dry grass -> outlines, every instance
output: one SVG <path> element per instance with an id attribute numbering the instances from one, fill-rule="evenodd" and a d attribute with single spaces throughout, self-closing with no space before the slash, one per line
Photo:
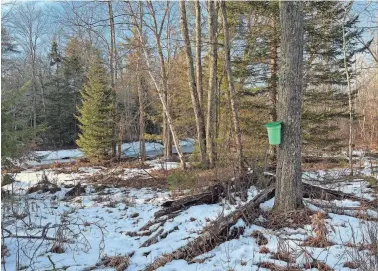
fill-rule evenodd
<path id="1" fill-rule="evenodd" d="M 348 261 L 344 263 L 343 267 L 346 267 L 352 269 L 358 269 L 360 265 L 359 264 L 355 262 Z"/>
<path id="2" fill-rule="evenodd" d="M 302 228 L 306 225 L 311 224 L 311 216 L 315 213 L 309 209 L 305 208 L 303 209 L 285 213 L 277 213 L 273 211 L 269 212 L 264 212 L 263 215 L 266 222 L 258 222 L 263 227 L 275 230 L 280 229 L 286 227 L 294 228 L 294 229 L 298 228 Z"/>
<path id="3" fill-rule="evenodd" d="M 106 267 L 110 267 L 115 268 L 116 271 L 123 271 L 129 266 L 130 262 L 130 258 L 128 255 L 122 256 L 121 255 L 115 256 L 109 256 L 105 255 L 101 260 L 100 266 L 101 265 Z"/>
<path id="4" fill-rule="evenodd" d="M 332 243 L 327 239 L 328 231 L 325 221 L 326 216 L 324 213 L 318 212 L 317 213 L 313 215 L 311 219 L 312 223 L 311 224 L 312 228 L 315 233 L 315 237 L 310 237 L 302 244 L 305 246 L 317 247 L 322 248 L 332 245 Z"/>
<path id="5" fill-rule="evenodd" d="M 310 263 L 305 265 L 304 268 L 305 269 L 314 269 L 314 268 L 320 271 L 334 271 L 334 269 L 333 269 L 323 262 L 319 261 L 313 261 Z"/>
<path id="6" fill-rule="evenodd" d="M 260 248 L 259 253 L 266 254 L 270 253 L 270 251 L 267 247 L 263 246 L 261 247 Z"/>
<path id="7" fill-rule="evenodd" d="M 50 250 L 51 253 L 55 253 L 60 254 L 65 253 L 65 251 L 64 247 L 60 244 L 54 244 Z"/>
<path id="8" fill-rule="evenodd" d="M 259 263 L 258 266 L 260 268 L 264 268 L 273 271 L 299 271 L 303 270 L 296 266 L 280 266 L 275 264 L 271 262 L 261 262 L 263 263 Z"/>
<path id="9" fill-rule="evenodd" d="M 258 245 L 261 246 L 266 245 L 268 244 L 268 240 L 267 239 L 260 231 L 256 230 L 254 230 L 251 235 L 251 237 L 255 238 Z"/>

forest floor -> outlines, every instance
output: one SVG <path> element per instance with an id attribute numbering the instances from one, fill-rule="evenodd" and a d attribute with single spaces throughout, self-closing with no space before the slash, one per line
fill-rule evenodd
<path id="1" fill-rule="evenodd" d="M 246 203 L 237 197 L 232 203 L 224 199 L 214 204 L 202 204 L 185 208 L 170 218 L 145 226 L 148 222 L 156 220 L 153 215 L 163 208 L 162 204 L 172 199 L 172 191 L 167 187 L 166 173 L 179 165 L 173 162 L 167 164 L 158 160 L 149 160 L 143 167 L 127 162 L 115 167 L 93 166 L 81 166 L 69 164 L 58 164 L 53 167 L 33 167 L 15 174 L 16 182 L 3 187 L 2 202 L 2 270 L 130 270 L 145 270 L 160 257 L 168 255 L 198 237 L 208 226 L 221 217 L 231 213 Z M 195 257 L 170 261 L 158 269 L 159 271 L 220 270 L 234 271 L 251 270 L 378 270 L 378 231 L 377 160 L 363 158 L 355 177 L 351 178 L 347 169 L 310 170 L 303 172 L 303 181 L 314 185 L 348 193 L 354 195 L 355 199 L 332 200 L 304 199 L 306 210 L 282 216 L 271 213 L 275 198 L 261 203 L 257 219 L 250 226 L 240 219 L 232 228 L 243 229 L 237 237 L 228 239 Z M 261 191 L 253 186 L 248 189 L 248 201 L 253 198 Z"/>

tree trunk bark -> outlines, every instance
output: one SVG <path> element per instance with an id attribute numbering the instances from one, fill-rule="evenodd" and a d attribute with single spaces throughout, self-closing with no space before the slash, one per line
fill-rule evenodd
<path id="1" fill-rule="evenodd" d="M 112 157 L 116 157 L 116 147 L 117 143 L 116 128 L 116 95 L 115 82 L 116 78 L 115 73 L 115 52 L 116 48 L 115 43 L 115 34 L 114 19 L 111 0 L 108 0 L 108 11 L 109 17 L 110 37 L 111 35 L 110 44 L 111 44 L 110 49 L 110 61 L 109 59 L 110 65 L 111 80 L 112 96 L 113 101 L 112 118 L 112 123 L 113 121 L 112 128 Z M 121 144 L 121 142 L 118 143 Z"/>
<path id="2" fill-rule="evenodd" d="M 278 212 L 287 212 L 299 208 L 303 206 L 302 197 L 301 164 L 301 119 L 303 70 L 303 3 L 296 1 L 281 1 L 280 6 L 281 36 L 281 56 L 278 97 L 278 119 L 283 120 L 282 131 L 282 142 L 278 149 L 277 169 L 276 172 L 277 177 L 274 209 Z"/>
<path id="3" fill-rule="evenodd" d="M 239 172 L 241 172 L 243 168 L 243 157 L 242 148 L 243 150 L 242 141 L 242 134 L 240 126 L 238 107 L 235 100 L 236 93 L 235 88 L 234 81 L 231 64 L 230 47 L 230 39 L 229 34 L 227 17 L 226 2 L 222 0 L 221 7 L 223 22 L 224 39 L 225 61 L 226 70 L 228 78 L 229 88 L 230 101 L 233 121 L 235 133 L 235 138 L 237 154 L 237 161 L 238 159 L 237 167 Z"/>
<path id="4" fill-rule="evenodd" d="M 195 81 L 196 81 L 194 70 L 193 56 L 192 54 L 189 36 L 187 24 L 186 9 L 184 0 L 180 0 L 180 18 L 181 30 L 184 40 L 187 62 L 188 68 L 187 66 L 189 86 L 191 92 L 191 96 L 195 117 L 197 132 L 197 137 L 200 150 L 201 163 L 207 167 L 206 147 L 205 142 L 205 125 L 204 118 L 197 90 Z"/>
<path id="5" fill-rule="evenodd" d="M 201 24 L 201 10 L 200 1 L 194 1 L 195 9 L 195 26 L 196 32 L 195 30 L 196 35 L 195 40 L 196 38 L 196 73 L 197 85 L 196 83 L 199 100 L 199 101 L 201 109 L 203 109 L 203 94 L 202 77 L 202 73 L 201 52 L 202 45 L 201 38 L 201 31 L 202 33 Z"/>
<path id="6" fill-rule="evenodd" d="M 143 76 L 141 72 L 141 57 L 139 52 L 138 54 L 137 72 L 138 88 L 139 110 L 139 156 L 141 161 L 144 162 L 146 158 L 145 137 L 144 139 L 145 129 L 145 101 L 144 97 L 146 92 L 145 89 L 145 84 Z"/>
<path id="7" fill-rule="evenodd" d="M 209 159 L 209 167 L 211 168 L 215 167 L 216 155 L 214 138 L 215 140 L 215 113 L 217 86 L 217 61 L 218 57 L 217 34 L 218 23 L 217 21 L 218 13 L 217 2 L 208 0 L 209 19 L 209 32 L 210 46 L 209 53 L 210 57 L 209 62 L 209 84 L 207 114 L 206 133 L 206 137 L 207 151 Z"/>
<path id="8" fill-rule="evenodd" d="M 348 70 L 347 59 L 347 50 L 346 45 L 347 47 L 346 40 L 345 27 L 343 23 L 342 34 L 343 32 L 343 48 L 344 66 L 346 79 L 347 83 L 348 95 L 349 116 L 349 134 L 348 151 L 349 161 L 350 175 L 353 176 L 353 159 L 352 161 L 353 155 L 353 110 L 352 97 L 352 93 L 350 81 L 350 75 Z"/>

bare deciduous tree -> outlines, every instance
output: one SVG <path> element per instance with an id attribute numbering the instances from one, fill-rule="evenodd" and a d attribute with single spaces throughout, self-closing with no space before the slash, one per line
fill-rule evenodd
<path id="1" fill-rule="evenodd" d="M 187 24 L 186 9 L 184 0 L 180 0 L 180 17 L 181 31 L 184 38 L 185 51 L 187 60 L 187 66 L 189 86 L 191 93 L 192 102 L 195 116 L 197 131 L 197 137 L 200 149 L 201 162 L 203 165 L 207 165 L 206 149 L 205 138 L 205 125 L 203 113 L 199 97 L 199 93 L 196 87 L 196 78 L 195 78 L 193 58 L 190 42 L 188 29 Z"/>
<path id="2" fill-rule="evenodd" d="M 210 42 L 209 53 L 209 86 L 207 106 L 206 138 L 207 151 L 209 158 L 209 165 L 211 168 L 215 166 L 216 157 L 215 146 L 215 119 L 216 111 L 215 113 L 217 86 L 217 70 L 218 48 L 217 43 L 218 15 L 218 11 L 217 2 L 208 0 L 208 8 L 209 16 L 208 20 L 209 28 L 209 38 Z"/>
<path id="3" fill-rule="evenodd" d="M 237 159 L 238 161 L 237 166 L 240 174 L 243 167 L 243 155 L 242 134 L 240 126 L 238 107 L 235 100 L 236 93 L 235 89 L 234 80 L 231 64 L 230 44 L 229 29 L 227 16 L 226 3 L 225 1 L 222 1 L 220 5 L 221 5 L 222 16 L 223 22 L 224 40 L 225 60 L 225 66 L 227 74 L 229 87 L 229 95 L 233 121 L 235 133 L 235 138 L 237 154 Z"/>

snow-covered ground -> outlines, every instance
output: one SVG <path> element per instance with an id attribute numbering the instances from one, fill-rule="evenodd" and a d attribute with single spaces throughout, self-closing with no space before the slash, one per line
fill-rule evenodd
<path id="1" fill-rule="evenodd" d="M 27 164 L 34 166 L 44 164 L 51 164 L 57 162 L 63 163 L 66 162 L 71 162 L 83 157 L 84 155 L 82 151 L 78 149 L 71 149 L 67 150 L 45 151 L 36 151 L 34 154 L 35 159 L 27 162 Z M 138 140 L 134 142 L 124 143 L 121 145 L 122 155 L 125 157 L 138 157 L 140 150 L 140 145 Z M 151 158 L 163 155 L 164 147 L 161 143 L 155 142 L 146 142 L 146 156 Z M 185 153 L 192 153 L 194 150 L 194 140 L 189 138 L 188 139 L 180 140 L 180 146 L 181 150 Z M 173 153 L 177 153 L 176 149 L 177 148 L 173 147 Z"/>
<path id="2" fill-rule="evenodd" d="M 140 228 L 153 218 L 154 213 L 162 208 L 160 205 L 171 198 L 170 191 L 153 188 L 107 188 L 100 190 L 91 185 L 86 185 L 85 194 L 74 197 L 65 197 L 66 192 L 79 182 L 84 184 L 87 177 L 107 171 L 105 167 L 80 168 L 72 173 L 55 169 L 40 171 L 27 170 L 17 174 L 13 189 L 20 196 L 7 198 L 3 193 L 2 204 L 3 237 L 11 233 L 18 236 L 42 236 L 58 239 L 52 240 L 7 237 L 3 240 L 8 252 L 3 259 L 2 269 L 7 270 L 92 270 L 116 270 L 112 267 L 95 266 L 104 255 L 113 256 L 130 256 L 130 264 L 126 271 L 142 270 L 158 257 L 182 247 L 198 236 L 204 228 L 221 215 L 226 215 L 235 210 L 242 202 L 238 201 L 235 206 L 225 201 L 216 204 L 192 206 L 162 225 L 155 225 L 150 228 L 152 234 L 135 236 L 129 232 L 140 232 Z M 254 224 L 247 227 L 241 219 L 237 226 L 245 226 L 244 233 L 237 239 L 226 241 L 208 252 L 196 257 L 193 261 L 175 260 L 159 268 L 158 271 L 221 270 L 265 270 L 263 263 L 273 263 L 278 266 L 287 267 L 289 263 L 273 258 L 275 252 L 289 251 L 294 259 L 292 265 L 297 265 L 303 270 L 311 259 L 317 259 L 335 270 L 352 270 L 343 264 L 353 261 L 359 244 L 366 242 L 368 229 L 375 228 L 378 232 L 377 212 L 370 207 L 365 212 L 365 217 L 356 216 L 351 209 L 349 215 L 329 212 L 325 220 L 327 228 L 327 239 L 332 244 L 324 248 L 319 248 L 303 245 L 303 241 L 315 234 L 313 226 L 309 225 L 296 229 L 291 228 L 271 229 Z M 347 180 L 345 171 L 340 170 L 306 172 L 302 175 L 306 182 L 354 194 L 358 197 L 370 200 L 376 200 L 377 194 L 363 179 L 356 181 Z M 26 196 L 23 192 L 40 181 L 44 173 L 51 182 L 57 183 L 61 190 L 55 193 L 33 193 Z M 315 211 L 321 210 L 316 203 L 326 203 L 338 207 L 362 207 L 360 202 L 345 199 L 329 202 L 304 200 L 307 207 Z M 126 179 L 138 176 L 147 176 L 150 170 L 159 169 L 163 164 L 157 160 L 149 161 L 152 169 L 123 169 L 122 177 Z M 166 236 L 155 243 L 141 247 L 144 242 L 159 231 Z M 268 240 L 262 247 L 252 233 L 256 230 L 260 231 Z M 368 166 L 360 172 L 365 176 L 378 177 L 378 173 L 374 172 Z M 263 210 L 270 210 L 274 203 L 274 198 L 260 205 Z M 248 196 L 250 200 L 259 192 L 255 187 L 250 187 Z M 330 176 L 338 180 L 334 183 L 328 183 Z M 13 185 L 7 185 L 5 189 L 11 190 Z M 170 168 L 179 166 L 172 162 Z M 366 246 L 360 253 L 367 253 Z M 322 270 L 314 267 L 307 270 Z"/>

